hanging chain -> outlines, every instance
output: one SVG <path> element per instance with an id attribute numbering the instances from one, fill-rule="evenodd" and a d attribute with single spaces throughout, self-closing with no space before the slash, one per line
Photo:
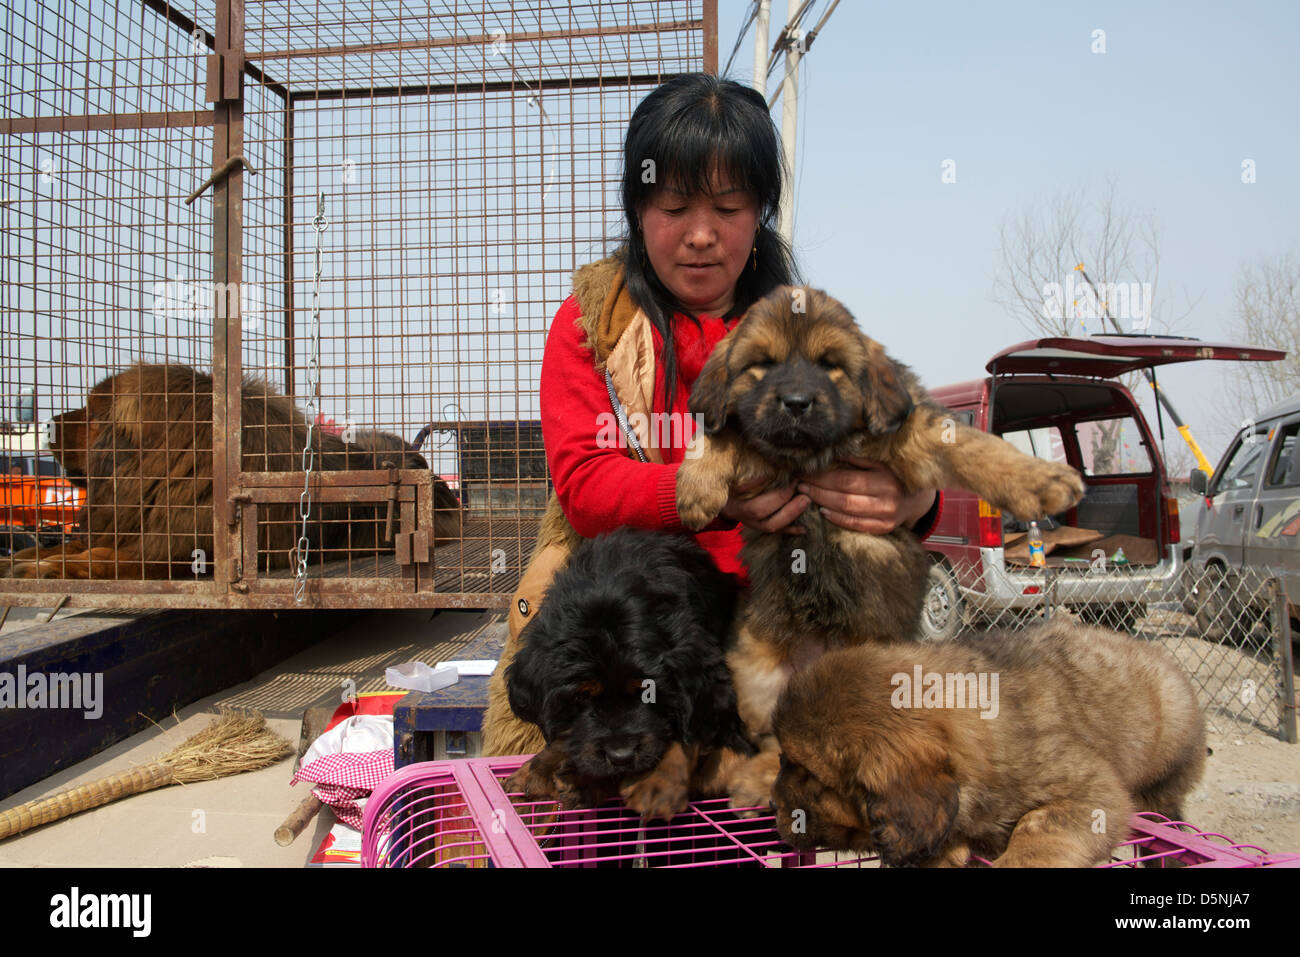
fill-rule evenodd
<path id="1" fill-rule="evenodd" d="M 311 345 L 307 366 L 305 417 L 307 425 L 306 440 L 302 455 L 302 467 L 304 474 L 304 487 L 299 499 L 299 511 L 302 521 L 301 533 L 297 545 L 297 572 L 294 592 L 296 604 L 304 604 L 307 576 L 309 544 L 307 533 L 307 524 L 311 509 L 310 482 L 314 462 L 313 433 L 318 408 L 320 369 L 320 280 L 322 272 L 322 234 L 328 225 L 325 215 L 325 194 L 321 190 L 318 194 L 316 215 L 311 222 L 316 232 L 310 337 Z"/>

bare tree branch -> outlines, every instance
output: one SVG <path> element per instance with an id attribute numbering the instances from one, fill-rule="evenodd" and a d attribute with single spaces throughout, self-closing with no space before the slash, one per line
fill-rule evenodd
<path id="1" fill-rule="evenodd" d="M 1177 314 L 1157 293 L 1160 267 L 1159 231 L 1153 215 L 1121 204 L 1117 180 L 1110 176 L 1094 197 L 1080 189 L 1061 191 L 1048 202 L 1029 207 L 1000 225 L 1002 269 L 994 282 L 994 298 L 1032 335 L 1071 336 L 1115 333 L 1117 323 L 1121 332 L 1171 333 L 1193 311 L 1190 303 Z M 1115 468 L 1123 421 L 1099 423 L 1092 437 L 1094 470 L 1105 471 Z M 1131 391 L 1140 387 L 1141 376 L 1129 375 L 1120 380 Z M 1090 287 L 1075 268 L 1082 263 L 1096 288 Z"/>
<path id="2" fill-rule="evenodd" d="M 1116 319 L 1124 332 L 1169 332 L 1191 312 L 1190 307 L 1175 316 L 1156 295 L 1160 263 L 1159 232 L 1152 215 L 1122 206 L 1115 178 L 1109 178 L 1094 201 L 1082 190 L 1061 191 L 1048 202 L 1029 207 L 1002 223 L 999 231 L 1002 267 L 994 284 L 994 298 L 1030 333 L 1040 335 L 1077 335 L 1114 332 L 1114 325 L 1103 324 L 1102 307 Z M 1097 287 L 1096 297 L 1075 267 L 1082 262 Z"/>
<path id="3" fill-rule="evenodd" d="M 1287 358 L 1276 362 L 1241 363 L 1228 378 L 1224 394 L 1229 406 L 1225 411 L 1234 424 L 1300 392 L 1300 261 L 1292 254 L 1284 254 L 1272 260 L 1242 266 L 1235 288 L 1236 314 L 1231 329 L 1232 340 L 1288 352 Z"/>

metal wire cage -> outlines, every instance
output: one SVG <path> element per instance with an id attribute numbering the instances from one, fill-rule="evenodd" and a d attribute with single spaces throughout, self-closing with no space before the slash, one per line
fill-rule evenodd
<path id="1" fill-rule="evenodd" d="M 61 542 L 73 523 L 44 516 L 0 542 L 0 575 L 10 573 L 19 544 L 46 547 L 42 570 L 60 581 L 0 579 L 0 603 L 46 605 L 54 592 L 83 607 L 321 607 L 503 607 L 527 559 L 548 489 L 535 389 L 546 332 L 577 265 L 602 257 L 623 229 L 618 192 L 623 131 L 637 101 L 670 75 L 717 67 L 717 0 L 623 0 L 603 3 L 194 0 L 33 1 L 4 5 L 6 55 L 0 97 L 0 231 L 4 240 L 0 366 L 5 449 L 61 462 L 91 502 L 79 522 L 138 539 L 140 549 L 75 561 Z M 95 486 L 125 468 L 133 485 L 104 506 Z"/>
<path id="2" fill-rule="evenodd" d="M 654 867 L 675 868 L 855 868 L 880 866 L 871 854 L 796 851 L 780 841 L 770 809 L 749 809 L 755 816 L 739 817 L 725 798 L 697 801 L 670 822 L 646 822 L 618 802 L 593 810 L 561 810 L 552 802 L 533 802 L 504 790 L 503 783 L 527 756 L 422 763 L 403 768 L 384 781 L 369 797 L 364 814 L 361 862 L 364 867 L 495 867 L 518 868 Z M 1130 836 L 1116 847 L 1106 867 L 1300 867 L 1300 854 L 1274 853 L 1150 813 L 1133 816 Z M 969 866 L 987 866 L 989 861 L 975 859 Z"/>

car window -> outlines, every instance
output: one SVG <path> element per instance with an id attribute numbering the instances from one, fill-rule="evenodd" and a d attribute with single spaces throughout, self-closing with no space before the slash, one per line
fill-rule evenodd
<path id="1" fill-rule="evenodd" d="M 1064 443 L 1059 429 L 1053 425 L 1052 427 L 1041 428 L 1002 433 L 1001 438 L 1015 446 L 1019 451 L 1048 461 L 1061 462 L 1067 461 Z"/>
<path id="2" fill-rule="evenodd" d="M 0 457 L 0 474 L 7 476 L 24 476 L 32 473 L 31 472 L 27 459 L 17 456 L 8 456 L 6 457 Z"/>
<path id="3" fill-rule="evenodd" d="M 1074 427 L 1084 467 L 1083 474 L 1090 476 L 1136 474 L 1153 472 L 1152 459 L 1142 432 L 1132 416 L 1078 423 Z"/>
<path id="4" fill-rule="evenodd" d="M 1297 459 L 1294 453 L 1297 435 L 1300 430 L 1300 422 L 1296 422 L 1283 427 L 1282 434 L 1278 437 L 1276 457 L 1270 470 L 1268 481 L 1269 486 L 1284 486 L 1300 484 L 1300 470 L 1297 466 Z"/>
<path id="5" fill-rule="evenodd" d="M 1226 491 L 1254 487 L 1259 471 L 1269 446 L 1265 432 L 1261 430 L 1247 434 L 1238 440 L 1238 444 L 1221 469 L 1216 473 L 1213 487 L 1210 491 L 1211 495 Z"/>

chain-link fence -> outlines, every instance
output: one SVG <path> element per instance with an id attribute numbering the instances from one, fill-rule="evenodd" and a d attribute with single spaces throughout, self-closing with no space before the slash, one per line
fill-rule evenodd
<path id="1" fill-rule="evenodd" d="M 1230 570 L 1218 565 L 1180 567 L 1174 574 L 1156 578 L 1146 566 L 1114 561 L 1105 556 L 1071 565 L 1032 568 L 985 560 L 970 562 L 937 561 L 932 568 L 921 628 L 926 639 L 938 641 L 995 628 L 1021 628 L 1047 618 L 1063 617 L 1128 632 L 1140 639 L 1160 643 L 1186 668 L 1198 693 L 1210 728 L 1221 732 L 1237 721 L 1294 743 L 1298 740 L 1291 623 L 1297 609 L 1288 603 L 1284 579 L 1266 570 Z"/>

